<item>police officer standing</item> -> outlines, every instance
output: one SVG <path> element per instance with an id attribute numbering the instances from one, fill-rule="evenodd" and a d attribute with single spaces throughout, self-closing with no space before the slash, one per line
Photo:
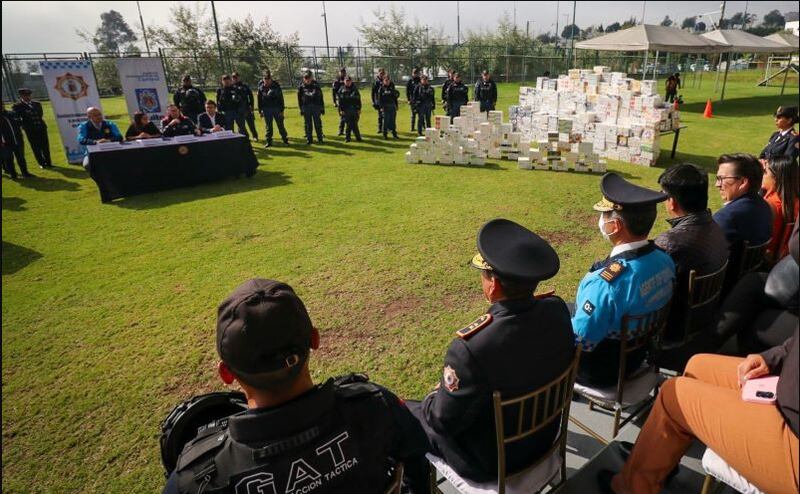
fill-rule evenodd
<path id="1" fill-rule="evenodd" d="M 346 135 L 345 142 L 351 142 L 351 132 L 359 143 L 362 141 L 358 125 L 362 106 L 360 94 L 358 89 L 353 82 L 350 76 L 345 76 L 344 84 L 340 89 L 337 97 L 340 116 L 346 121 Z"/>
<path id="2" fill-rule="evenodd" d="M 32 93 L 30 89 L 26 88 L 20 88 L 18 92 L 20 96 L 20 101 L 14 105 L 12 109 L 18 118 L 31 146 L 34 155 L 40 167 L 44 169 L 52 167 L 47 129 L 47 126 L 43 118 L 43 110 L 40 102 L 32 100 Z M 20 145 L 20 151 L 25 149 Z"/>
<path id="3" fill-rule="evenodd" d="M 241 134 L 249 137 L 245 125 L 246 106 L 247 102 L 243 94 L 233 84 L 232 76 L 225 74 L 222 77 L 222 87 L 217 89 L 217 99 L 218 109 L 226 116 L 226 130 L 234 130 L 234 123 L 238 126 L 240 135 Z"/>
<path id="4" fill-rule="evenodd" d="M 482 78 L 476 82 L 474 90 L 474 99 L 480 103 L 480 112 L 494 111 L 498 95 L 497 94 L 497 87 L 494 81 L 492 80 L 488 71 L 484 70 L 482 73 Z"/>
<path id="5" fill-rule="evenodd" d="M 386 74 L 385 70 L 382 68 L 380 68 L 377 75 L 372 87 L 371 98 L 373 106 L 378 112 L 378 129 L 377 133 L 380 134 L 383 132 L 383 114 L 381 110 L 378 98 L 378 94 L 383 83 L 383 80 Z"/>
<path id="6" fill-rule="evenodd" d="M 280 84 L 276 81 L 272 79 L 270 71 L 268 69 L 258 87 L 258 111 L 264 117 L 266 126 L 266 147 L 272 146 L 273 132 L 273 120 L 276 123 L 283 142 L 287 145 L 289 144 L 287 132 L 284 125 L 284 115 L 285 105 L 284 98 Z"/>
<path id="7" fill-rule="evenodd" d="M 339 104 L 338 97 L 339 91 L 344 85 L 344 80 L 347 75 L 346 68 L 342 67 L 339 72 L 339 74 L 332 84 L 332 95 L 334 107 L 339 108 Z M 340 117 L 338 135 L 341 136 L 344 134 L 344 128 L 346 123 L 345 118 L 343 112 L 339 111 Z"/>
<path id="8" fill-rule="evenodd" d="M 594 387 L 612 386 L 616 383 L 619 371 L 620 333 L 623 316 L 628 315 L 643 315 L 656 311 L 671 301 L 675 276 L 675 265 L 669 255 L 656 247 L 647 237 L 657 217 L 656 204 L 667 199 L 665 194 L 631 184 L 615 173 L 607 173 L 601 180 L 602 200 L 594 205 L 593 210 L 600 212 L 598 227 L 602 235 L 614 246 L 608 258 L 594 264 L 579 285 L 572 324 L 576 339 L 583 348 L 577 380 L 582 384 Z M 647 347 L 629 353 L 626 368 L 630 374 L 638 370 L 647 355 Z"/>
<path id="9" fill-rule="evenodd" d="M 246 396 L 248 409 L 205 427 L 182 451 L 164 489 L 165 494 L 213 492 L 250 493 L 302 492 L 383 494 L 390 482 L 390 474 L 399 462 L 403 462 L 406 485 L 415 493 L 428 493 L 428 470 L 424 455 L 428 448 L 424 433 L 399 398 L 384 388 L 368 381 L 366 376 L 353 374 L 314 384 L 309 369 L 310 356 L 320 345 L 320 335 L 313 325 L 302 301 L 287 284 L 272 280 L 254 279 L 241 284 L 219 307 L 217 325 L 218 374 L 226 385 L 238 383 Z"/>
<path id="10" fill-rule="evenodd" d="M 203 91 L 193 86 L 190 75 L 184 75 L 182 82 L 182 87 L 177 90 L 173 97 L 173 103 L 178 106 L 182 114 L 196 123 L 198 115 L 204 112 L 204 105 L 206 101 L 206 97 Z"/>
<path id="11" fill-rule="evenodd" d="M 552 295 L 534 296 L 534 291 L 540 282 L 554 277 L 560 266 L 558 255 L 546 241 L 521 225 L 505 219 L 494 219 L 482 227 L 477 238 L 478 254 L 471 260 L 471 266 L 479 270 L 483 294 L 491 305 L 486 313 L 457 332 L 445 355 L 442 377 L 436 389 L 420 403 L 407 401 L 408 406 L 421 422 L 429 438 L 434 454 L 441 457 L 461 476 L 476 482 L 497 480 L 497 454 L 492 393 L 499 390 L 503 399 L 510 399 L 528 393 L 549 383 L 564 373 L 575 360 L 575 348 L 568 308 L 561 298 Z M 555 420 L 537 432 L 506 449 L 506 464 L 510 475 L 529 465 L 549 451 L 558 432 L 560 420 Z"/>
<path id="12" fill-rule="evenodd" d="M 454 72 L 453 77 L 453 81 L 449 86 L 447 90 L 447 100 L 449 107 L 449 113 L 451 124 L 454 117 L 460 116 L 460 107 L 467 104 L 469 100 L 468 88 L 462 81 L 459 73 Z"/>
<path id="13" fill-rule="evenodd" d="M 2 169 L 6 173 L 13 179 L 17 179 L 18 175 L 15 168 L 14 161 L 15 155 L 19 157 L 22 144 L 22 136 L 18 121 L 15 113 L 6 110 L 5 103 L 1 103 L 3 108 L 0 114 L 0 158 L 2 158 Z M 28 172 L 26 161 L 17 159 L 22 178 L 32 177 L 33 175 Z"/>
<path id="14" fill-rule="evenodd" d="M 243 98 L 244 106 L 243 111 L 245 114 L 245 120 L 254 140 L 258 141 L 258 135 L 255 123 L 254 108 L 255 110 L 254 97 L 253 92 L 248 85 L 243 82 L 237 72 L 233 72 L 231 75 L 233 84 Z"/>
<path id="15" fill-rule="evenodd" d="M 381 86 L 378 91 L 378 102 L 380 110 L 383 115 L 383 127 L 382 132 L 385 140 L 387 137 L 388 132 L 391 131 L 394 138 L 397 139 L 398 135 L 396 129 L 396 118 L 397 114 L 399 93 L 395 88 L 394 84 L 391 80 L 388 75 L 385 75 Z"/>
<path id="16" fill-rule="evenodd" d="M 415 98 L 418 116 L 418 124 L 417 129 L 419 137 L 423 135 L 426 128 L 431 126 L 431 117 L 432 113 L 435 108 L 435 89 L 429 83 L 428 75 L 423 74 L 420 79 L 420 83 L 415 90 Z"/>
<path id="17" fill-rule="evenodd" d="M 297 98 L 301 114 L 304 118 L 306 139 L 308 145 L 312 144 L 313 140 L 313 136 L 312 132 L 315 128 L 318 143 L 323 143 L 324 134 L 323 133 L 321 116 L 325 111 L 324 106 L 323 93 L 321 88 L 314 78 L 311 72 L 307 71 L 303 77 L 303 81 L 298 88 Z"/>
<path id="18" fill-rule="evenodd" d="M 411 132 L 413 132 L 417 129 L 416 123 L 416 119 L 418 112 L 415 96 L 417 87 L 420 83 L 420 69 L 415 67 L 412 71 L 412 75 L 406 86 L 406 95 L 411 111 Z"/>
<path id="19" fill-rule="evenodd" d="M 442 104 L 447 116 L 450 116 L 450 106 L 448 100 L 448 90 L 453 81 L 454 69 L 447 69 L 447 78 L 444 82 L 441 89 L 441 96 Z"/>

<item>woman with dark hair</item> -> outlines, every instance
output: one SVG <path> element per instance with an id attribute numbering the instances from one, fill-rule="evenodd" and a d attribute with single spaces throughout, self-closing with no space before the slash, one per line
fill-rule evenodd
<path id="1" fill-rule="evenodd" d="M 798 108 L 781 106 L 776 111 L 774 116 L 775 120 L 775 125 L 778 130 L 772 134 L 767 144 L 758 157 L 764 166 L 767 160 L 779 156 L 786 155 L 791 157 L 797 159 L 800 152 L 798 145 L 798 135 L 793 126 L 798 123 Z"/>
<path id="2" fill-rule="evenodd" d="M 787 224 L 794 222 L 800 210 L 800 200 L 798 196 L 800 192 L 800 173 L 798 169 L 798 161 L 787 155 L 774 156 L 767 161 L 762 181 L 762 188 L 764 192 L 764 198 L 771 207 L 773 214 L 773 220 L 772 237 L 768 249 L 772 259 L 778 260 L 787 254 L 787 245 L 788 237 L 786 229 Z"/>
<path id="3" fill-rule="evenodd" d="M 149 116 L 145 113 L 141 112 L 136 112 L 133 117 L 133 121 L 127 130 L 125 136 L 126 140 L 134 140 L 160 137 L 161 133 L 155 125 L 149 120 Z"/>

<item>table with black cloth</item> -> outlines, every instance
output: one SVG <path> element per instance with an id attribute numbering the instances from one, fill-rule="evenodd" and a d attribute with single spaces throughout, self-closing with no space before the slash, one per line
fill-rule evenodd
<path id="1" fill-rule="evenodd" d="M 237 134 L 228 136 L 204 135 L 190 142 L 180 142 L 175 139 L 159 139 L 147 144 L 128 142 L 106 148 L 100 145 L 88 146 L 89 158 L 87 168 L 92 179 L 97 183 L 103 203 L 119 198 L 220 180 L 228 177 L 251 176 L 255 173 L 258 163 L 249 140 L 245 137 Z"/>

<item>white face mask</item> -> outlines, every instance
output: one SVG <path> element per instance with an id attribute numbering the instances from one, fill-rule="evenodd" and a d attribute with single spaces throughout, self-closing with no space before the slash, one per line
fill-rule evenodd
<path id="1" fill-rule="evenodd" d="M 610 236 L 618 232 L 606 233 L 604 230 L 604 226 L 606 223 L 610 223 L 614 221 L 615 220 L 611 220 L 605 221 L 604 222 L 603 215 L 601 212 L 598 222 L 598 227 L 603 237 L 610 241 Z"/>

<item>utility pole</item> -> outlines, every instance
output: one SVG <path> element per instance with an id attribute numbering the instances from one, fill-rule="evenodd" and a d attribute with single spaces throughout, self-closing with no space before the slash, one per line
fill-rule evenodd
<path id="1" fill-rule="evenodd" d="M 646 0 L 643 1 L 642 11 L 641 24 L 643 24 L 645 23 L 644 18 L 645 20 L 646 4 Z"/>
<path id="2" fill-rule="evenodd" d="M 221 66 L 221 70 L 225 71 L 225 65 L 224 61 L 223 52 L 220 39 L 218 24 L 214 1 L 212 0 L 211 2 L 213 21 L 214 19 L 214 25 L 216 36 Z"/>
<path id="3" fill-rule="evenodd" d="M 147 35 L 143 19 L 139 1 L 136 2 L 141 24 L 146 50 L 148 53 L 148 57 L 150 52 L 149 45 Z"/>
<path id="4" fill-rule="evenodd" d="M 457 46 L 460 46 L 460 3 L 458 0 L 457 3 Z"/>
<path id="5" fill-rule="evenodd" d="M 723 23 L 726 5 L 726 1 L 723 0 L 721 4 L 720 19 L 717 28 L 721 30 L 723 26 Z M 721 52 L 719 59 L 716 78 L 715 83 L 715 93 L 717 92 L 719 83 L 720 73 L 720 69 L 722 58 L 722 54 Z M 732 53 L 728 53 L 726 65 L 726 73 L 730 62 L 731 54 Z"/>
<path id="6" fill-rule="evenodd" d="M 559 33 L 559 1 L 557 1 L 556 4 L 556 20 L 555 31 L 556 47 L 558 47 L 560 34 Z"/>
<path id="7" fill-rule="evenodd" d="M 573 0 L 573 14 L 572 18 L 571 37 L 570 35 L 571 41 L 571 50 L 570 54 L 572 59 L 573 68 L 575 63 L 575 40 L 574 42 L 576 25 L 575 23 L 576 9 L 576 0 Z"/>
<path id="8" fill-rule="evenodd" d="M 747 22 L 748 9 L 749 5 L 749 1 L 746 1 L 745 3 L 744 16 L 742 21 L 742 25 L 741 30 L 745 30 Z"/>
<path id="9" fill-rule="evenodd" d="M 516 32 L 517 25 L 516 6 L 516 1 L 514 1 L 513 4 L 513 21 L 514 29 Z"/>
<path id="10" fill-rule="evenodd" d="M 324 22 L 326 45 L 327 57 L 330 58 L 330 49 L 328 33 L 327 17 L 326 10 L 325 1 L 322 1 L 323 11 L 322 18 L 323 16 Z"/>

